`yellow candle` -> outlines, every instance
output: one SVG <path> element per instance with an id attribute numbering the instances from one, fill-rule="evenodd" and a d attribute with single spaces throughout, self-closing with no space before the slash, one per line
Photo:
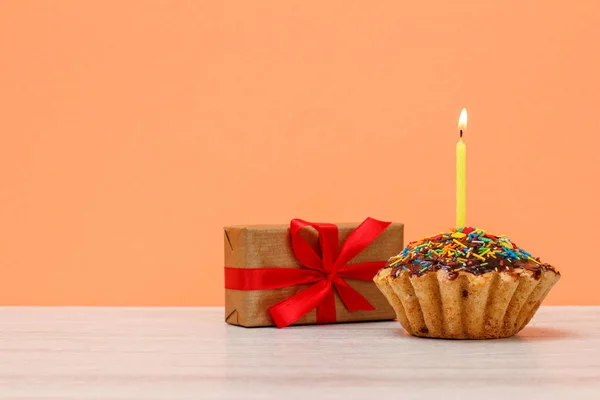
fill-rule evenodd
<path id="1" fill-rule="evenodd" d="M 456 228 L 464 227 L 466 224 L 466 144 L 464 143 L 462 138 L 467 126 L 467 113 L 466 109 L 463 109 L 460 114 L 458 126 L 460 138 L 456 146 Z"/>

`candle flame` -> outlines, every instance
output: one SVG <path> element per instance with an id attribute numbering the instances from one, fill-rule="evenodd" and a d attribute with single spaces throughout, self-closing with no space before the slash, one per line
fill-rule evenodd
<path id="1" fill-rule="evenodd" d="M 460 115 L 458 123 L 458 129 L 461 131 L 466 131 L 467 127 L 467 112 L 466 108 L 463 108 L 460 114 Z"/>

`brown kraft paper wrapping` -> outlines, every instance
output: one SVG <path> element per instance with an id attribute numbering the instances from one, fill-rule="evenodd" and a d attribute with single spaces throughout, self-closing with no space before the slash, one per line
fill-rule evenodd
<path id="1" fill-rule="evenodd" d="M 304 268 L 295 257 L 291 245 L 289 225 L 256 225 L 252 226 L 228 226 L 224 228 L 224 256 L 225 266 L 235 268 Z M 275 326 L 268 311 L 269 307 L 300 292 L 312 284 L 304 284 L 279 289 L 263 290 L 241 290 L 225 289 L 225 321 L 230 324 L 248 327 Z M 391 320 L 395 318 L 395 312 L 373 282 L 346 278 L 346 282 L 363 296 L 374 306 L 376 310 L 348 312 L 335 291 L 336 322 Z M 403 249 L 403 223 L 393 223 L 363 251 L 347 264 L 349 265 L 363 262 L 384 261 Z M 338 223 L 340 247 L 349 235 L 359 224 L 356 223 Z M 303 228 L 301 233 L 315 249 L 319 248 L 317 232 L 312 228 Z M 292 325 L 316 324 L 316 310 L 312 310 Z"/>

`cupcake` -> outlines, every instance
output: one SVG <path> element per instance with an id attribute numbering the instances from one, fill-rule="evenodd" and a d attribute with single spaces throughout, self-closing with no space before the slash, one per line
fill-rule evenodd
<path id="1" fill-rule="evenodd" d="M 560 278 L 560 273 L 551 265 L 544 263 L 503 236 L 496 236 L 475 228 L 460 228 L 411 243 L 399 254 L 389 259 L 386 265 L 374 278 L 376 284 L 395 310 L 399 322 L 409 334 L 421 337 L 457 339 L 485 339 L 509 337 L 516 334 L 527 325 L 552 287 Z"/>

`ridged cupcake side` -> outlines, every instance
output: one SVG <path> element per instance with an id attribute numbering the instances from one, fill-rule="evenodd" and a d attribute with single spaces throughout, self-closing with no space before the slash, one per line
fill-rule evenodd
<path id="1" fill-rule="evenodd" d="M 560 274 L 552 270 L 532 271 L 525 269 L 517 269 L 510 271 L 493 271 L 477 275 L 463 271 L 451 273 L 445 270 L 429 271 L 418 276 L 405 270 L 394 273 L 392 268 L 384 268 L 374 277 L 374 281 L 396 312 L 399 322 L 409 334 L 421 337 L 456 339 L 488 339 L 509 337 L 514 335 L 527 325 L 552 287 L 560 278 Z"/>

